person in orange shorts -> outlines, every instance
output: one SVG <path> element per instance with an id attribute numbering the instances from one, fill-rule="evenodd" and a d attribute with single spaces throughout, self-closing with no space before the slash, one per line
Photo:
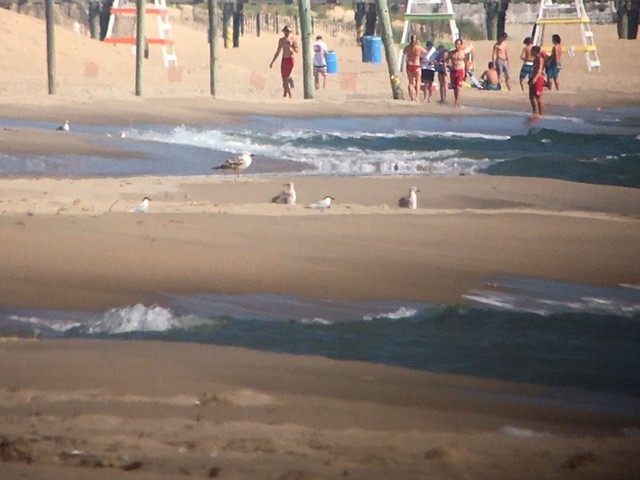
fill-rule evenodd
<path id="1" fill-rule="evenodd" d="M 532 108 L 532 115 L 535 119 L 543 116 L 543 103 L 542 98 L 546 84 L 546 79 L 544 73 L 544 68 L 545 62 L 541 53 L 540 46 L 532 46 L 531 53 L 534 59 L 533 72 L 531 79 L 529 81 L 529 96 Z"/>

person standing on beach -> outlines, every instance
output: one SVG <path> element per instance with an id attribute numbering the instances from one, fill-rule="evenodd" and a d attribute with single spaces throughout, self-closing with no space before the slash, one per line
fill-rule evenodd
<path id="1" fill-rule="evenodd" d="M 421 46 L 416 35 L 415 34 L 410 36 L 410 43 L 404 48 L 403 52 L 406 58 L 406 69 L 408 80 L 408 88 L 409 100 L 418 102 L 418 96 L 421 73 L 420 56 L 426 52 L 425 48 Z"/>
<path id="2" fill-rule="evenodd" d="M 271 69 L 282 51 L 281 67 L 281 71 L 283 90 L 283 97 L 287 97 L 292 98 L 292 94 L 291 90 L 294 84 L 291 75 L 294 65 L 294 59 L 293 55 L 298 52 L 298 44 L 289 27 L 285 26 L 282 30 L 284 36 L 279 39 L 277 49 L 271 62 L 270 67 Z"/>
<path id="3" fill-rule="evenodd" d="M 524 82 L 527 78 L 527 82 L 531 79 L 533 72 L 533 62 L 534 58 L 531 54 L 531 51 L 533 44 L 531 37 L 526 37 L 523 42 L 525 46 L 524 47 L 521 53 L 520 58 L 523 62 L 519 75 L 519 80 L 522 92 L 524 89 Z"/>
<path id="4" fill-rule="evenodd" d="M 508 37 L 507 33 L 503 32 L 500 36 L 496 44 L 494 44 L 492 55 L 492 61 L 494 62 L 499 79 L 501 75 L 504 75 L 506 85 L 508 90 L 511 90 L 510 79 L 509 61 L 506 41 Z"/>
<path id="5" fill-rule="evenodd" d="M 461 107 L 461 91 L 467 74 L 466 71 L 466 59 L 468 54 L 473 50 L 473 46 L 465 47 L 462 39 L 458 38 L 455 42 L 455 50 L 450 54 L 449 59 L 451 66 L 450 78 L 452 87 L 454 91 L 454 96 L 455 100 L 454 107 L 459 108 Z"/>
<path id="6" fill-rule="evenodd" d="M 546 83 L 544 72 L 545 61 L 542 55 L 540 46 L 532 46 L 531 53 L 534 59 L 533 64 L 533 74 L 529 82 L 529 95 L 532 108 L 532 113 L 534 118 L 539 118 L 543 116 L 543 104 L 542 97 Z"/>
<path id="7" fill-rule="evenodd" d="M 447 94 L 447 65 L 449 52 L 445 48 L 443 44 L 439 44 L 434 58 L 435 68 L 438 75 L 439 88 L 440 97 L 439 104 L 446 104 L 447 102 L 446 98 Z"/>
<path id="8" fill-rule="evenodd" d="M 320 82 L 319 80 L 321 75 L 323 78 L 323 89 L 326 88 L 326 84 L 328 75 L 327 68 L 327 62 L 328 48 L 321 35 L 317 35 L 316 40 L 312 47 L 313 53 L 313 70 L 316 90 L 319 89 Z"/>
<path id="9" fill-rule="evenodd" d="M 426 48 L 425 52 L 420 55 L 421 71 L 421 79 L 423 95 L 423 102 L 425 99 L 429 103 L 431 103 L 432 92 L 432 88 L 435 76 L 435 58 L 437 54 L 437 51 L 433 44 L 432 40 L 425 43 Z"/>
<path id="10" fill-rule="evenodd" d="M 557 90 L 559 90 L 559 81 L 558 79 L 561 66 L 561 57 L 562 53 L 561 38 L 558 34 L 551 35 L 553 45 L 550 56 L 547 58 L 545 68 L 547 79 L 547 86 L 551 91 L 554 84 Z"/>

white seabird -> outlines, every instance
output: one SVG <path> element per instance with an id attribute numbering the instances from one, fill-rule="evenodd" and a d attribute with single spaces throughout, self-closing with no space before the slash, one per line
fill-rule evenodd
<path id="1" fill-rule="evenodd" d="M 416 193 L 421 191 L 416 187 L 411 187 L 408 195 L 400 198 L 398 203 L 399 207 L 403 208 L 416 209 L 417 207 L 417 195 Z"/>
<path id="2" fill-rule="evenodd" d="M 284 190 L 279 193 L 279 194 L 272 198 L 271 202 L 277 204 L 282 204 L 295 205 L 296 201 L 296 193 L 293 182 L 290 182 L 283 185 L 288 188 Z"/>
<path id="3" fill-rule="evenodd" d="M 325 196 L 324 199 L 316 203 L 307 206 L 306 208 L 317 209 L 324 213 L 325 210 L 331 207 L 331 202 L 336 199 L 335 198 L 330 196 Z"/>
<path id="4" fill-rule="evenodd" d="M 58 129 L 55 130 L 62 131 L 70 131 L 70 125 L 68 120 L 65 120 L 64 124 L 56 128 Z"/>
<path id="5" fill-rule="evenodd" d="M 150 201 L 151 199 L 148 197 L 144 197 L 141 203 L 134 208 L 129 211 L 132 213 L 147 213 L 148 209 L 149 209 Z"/>
<path id="6" fill-rule="evenodd" d="M 215 169 L 228 170 L 233 170 L 236 175 L 236 180 L 239 176 L 239 172 L 246 169 L 251 165 L 254 154 L 247 152 L 243 152 L 242 154 L 232 157 L 228 159 L 222 164 L 211 169 Z"/>

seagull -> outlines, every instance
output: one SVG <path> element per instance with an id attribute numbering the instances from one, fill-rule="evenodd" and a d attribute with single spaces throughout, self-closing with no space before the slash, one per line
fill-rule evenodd
<path id="1" fill-rule="evenodd" d="M 247 152 L 241 154 L 228 159 L 222 164 L 216 167 L 212 167 L 212 169 L 231 170 L 235 171 L 236 177 L 236 181 L 239 176 L 239 172 L 246 169 L 251 165 L 254 154 Z"/>
<path id="2" fill-rule="evenodd" d="M 336 199 L 335 198 L 330 196 L 325 196 L 324 199 L 316 203 L 307 206 L 306 208 L 317 209 L 324 213 L 325 210 L 331 207 L 331 202 Z"/>
<path id="3" fill-rule="evenodd" d="M 148 197 L 144 197 L 141 203 L 134 208 L 129 211 L 132 213 L 147 213 L 148 209 L 149 209 L 150 201 L 151 199 Z"/>
<path id="4" fill-rule="evenodd" d="M 284 186 L 288 188 L 284 190 L 274 197 L 272 198 L 271 202 L 277 204 L 282 204 L 295 205 L 296 201 L 296 194 L 293 182 L 284 184 Z"/>
<path id="5" fill-rule="evenodd" d="M 56 128 L 58 129 L 55 130 L 62 131 L 70 131 L 70 125 L 68 120 L 65 120 L 64 124 Z"/>
<path id="6" fill-rule="evenodd" d="M 411 187 L 408 195 L 400 198 L 398 203 L 399 207 L 403 208 L 416 209 L 417 207 L 417 197 L 416 193 L 421 191 L 416 187 Z"/>

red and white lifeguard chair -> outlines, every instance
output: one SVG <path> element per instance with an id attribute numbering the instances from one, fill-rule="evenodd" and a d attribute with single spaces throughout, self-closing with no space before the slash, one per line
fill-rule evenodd
<path id="1" fill-rule="evenodd" d="M 162 48 L 164 67 L 168 68 L 173 67 L 177 67 L 177 59 L 170 21 L 169 20 L 169 11 L 166 4 L 166 0 L 153 0 L 153 6 L 148 5 L 152 2 L 147 2 L 148 6 L 145 9 L 145 14 L 151 16 L 155 16 L 157 20 L 158 36 L 153 38 L 147 37 L 145 41 L 147 45 L 160 45 Z M 107 31 L 104 40 L 107 43 L 136 45 L 135 22 L 121 22 L 119 16 L 131 16 L 135 17 L 137 13 L 136 3 L 125 0 L 114 0 L 111 8 L 109 21 Z"/>

